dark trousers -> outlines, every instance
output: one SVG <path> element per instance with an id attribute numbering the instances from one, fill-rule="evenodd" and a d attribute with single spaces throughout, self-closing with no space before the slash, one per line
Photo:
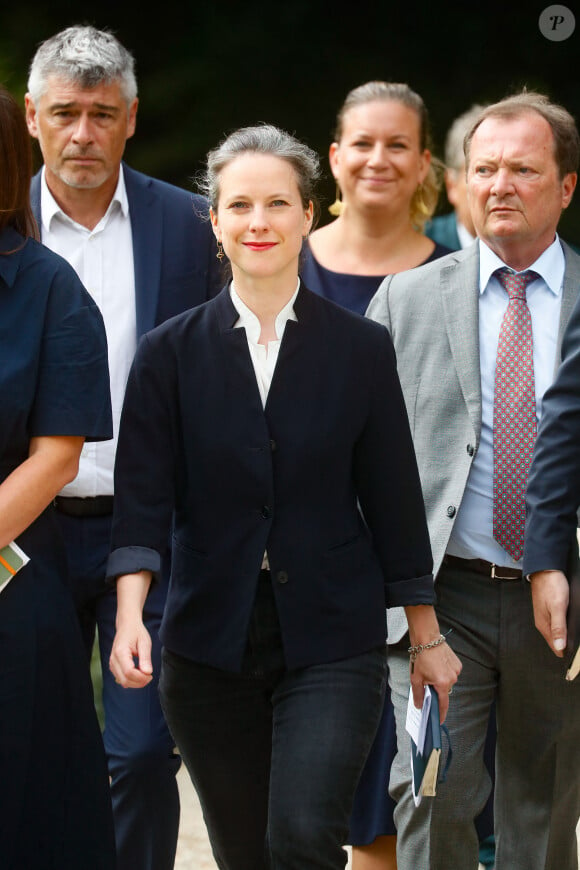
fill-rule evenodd
<path id="1" fill-rule="evenodd" d="M 285 668 L 279 628 L 268 571 L 261 574 L 242 673 L 231 673 L 193 662 L 164 650 L 160 686 L 162 707 L 199 797 L 217 866 L 226 870 L 338 870 L 346 866 L 345 844 L 353 795 L 381 713 L 386 677 L 386 653 L 383 647 L 346 660 L 291 670 Z"/>
<path id="2" fill-rule="evenodd" d="M 179 795 L 176 777 L 181 758 L 174 753 L 174 742 L 168 730 L 158 699 L 158 685 L 161 651 L 158 633 L 166 596 L 166 581 L 153 586 L 146 602 L 144 620 L 152 638 L 154 679 L 146 688 L 138 690 L 124 689 L 115 682 L 109 669 L 109 659 L 115 631 L 116 588 L 105 584 L 105 567 L 110 548 L 111 517 L 70 517 L 57 512 L 67 549 L 71 588 L 89 660 L 97 628 L 103 677 L 104 739 L 110 777 L 117 852 L 118 870 L 173 870 L 179 826 Z"/>

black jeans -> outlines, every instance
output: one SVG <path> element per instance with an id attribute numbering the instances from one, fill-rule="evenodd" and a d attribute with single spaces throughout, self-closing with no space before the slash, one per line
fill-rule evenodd
<path id="1" fill-rule="evenodd" d="M 346 840 L 353 795 L 381 714 L 386 677 L 386 648 L 374 649 L 353 658 L 287 671 L 269 574 L 262 571 L 242 671 L 234 674 L 193 662 L 164 650 L 160 687 L 161 699 L 168 723 L 199 796 L 215 859 L 221 870 L 334 870 L 345 867 L 347 856 L 342 847 Z"/>

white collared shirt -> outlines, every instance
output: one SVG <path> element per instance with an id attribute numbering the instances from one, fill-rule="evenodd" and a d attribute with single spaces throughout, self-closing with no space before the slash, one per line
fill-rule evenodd
<path id="1" fill-rule="evenodd" d="M 128 374 L 136 348 L 136 316 L 133 247 L 129 208 L 122 167 L 121 168 L 117 188 L 107 211 L 94 229 L 90 230 L 74 221 L 61 210 L 48 188 L 43 167 L 41 184 L 42 242 L 70 262 L 98 306 L 103 317 L 107 334 L 114 435 L 114 440 L 84 444 L 77 477 L 61 491 L 63 495 L 81 497 L 113 494 L 113 471 L 120 416 Z"/>
<path id="2" fill-rule="evenodd" d="M 288 320 L 298 321 L 294 309 L 294 305 L 300 285 L 299 280 L 296 290 L 289 302 L 283 307 L 276 317 L 275 324 L 276 340 L 268 342 L 267 346 L 259 343 L 261 328 L 259 319 L 242 300 L 237 293 L 233 281 L 230 286 L 230 295 L 239 317 L 235 324 L 235 328 L 244 328 L 260 394 L 263 406 L 265 406 L 278 357 L 283 334 Z"/>
<path id="3" fill-rule="evenodd" d="M 482 421 L 481 440 L 469 474 L 463 498 L 453 529 L 447 552 L 463 558 L 481 558 L 501 566 L 522 567 L 493 539 L 493 424 L 495 365 L 501 323 L 508 304 L 508 295 L 494 274 L 495 270 L 506 265 L 485 243 L 479 241 L 480 264 L 479 315 L 479 338 L 482 405 Z M 541 276 L 528 285 L 526 294 L 532 322 L 533 342 L 533 358 L 536 400 L 536 415 L 539 424 L 543 394 L 552 382 L 555 370 L 562 292 L 565 269 L 565 258 L 558 236 L 555 240 L 529 268 Z"/>
<path id="4" fill-rule="evenodd" d="M 475 238 L 459 220 L 456 220 L 456 227 L 459 240 L 462 249 L 470 246 L 474 242 Z"/>

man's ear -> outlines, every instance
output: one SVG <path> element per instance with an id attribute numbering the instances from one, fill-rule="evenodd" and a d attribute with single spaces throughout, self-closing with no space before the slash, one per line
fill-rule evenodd
<path id="1" fill-rule="evenodd" d="M 25 93 L 25 116 L 28 129 L 31 136 L 38 139 L 38 133 L 36 117 L 36 109 L 30 93 Z"/>

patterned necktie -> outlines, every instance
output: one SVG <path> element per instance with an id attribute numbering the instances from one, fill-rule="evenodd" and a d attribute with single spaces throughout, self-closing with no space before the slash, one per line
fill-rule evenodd
<path id="1" fill-rule="evenodd" d="M 493 492 L 493 534 L 496 541 L 517 561 L 522 557 L 525 520 L 525 488 L 537 432 L 535 387 L 534 382 L 532 322 L 526 299 L 526 286 L 537 277 L 537 273 L 530 270 L 517 274 L 503 267 L 495 273 L 508 294 L 509 303 L 501 325 L 496 362 L 493 437 L 494 471 Z"/>

